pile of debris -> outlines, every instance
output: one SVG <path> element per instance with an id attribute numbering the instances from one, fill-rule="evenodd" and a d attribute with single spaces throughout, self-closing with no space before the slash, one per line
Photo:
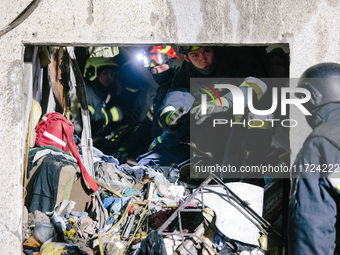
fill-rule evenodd
<path id="1" fill-rule="evenodd" d="M 266 245 L 265 240 L 271 225 L 261 217 L 263 204 L 263 188 L 245 183 L 230 183 L 226 185 L 213 175 L 205 180 L 183 180 L 184 173 L 176 167 L 144 166 L 119 165 L 116 159 L 103 155 L 95 159 L 95 181 L 100 187 L 98 191 L 90 193 L 79 172 L 79 168 L 69 155 L 50 146 L 43 146 L 30 158 L 28 186 L 32 190 L 26 200 L 23 237 L 23 247 L 25 254 L 174 254 L 236 254 L 236 252 L 243 254 L 265 254 Z M 244 198 L 247 202 L 238 197 L 233 191 L 239 186 L 247 191 Z M 60 174 L 52 177 L 57 183 L 51 183 L 48 168 Z M 250 203 L 249 188 L 253 189 L 251 193 L 260 195 Z M 43 182 L 38 180 L 44 177 L 48 180 L 46 187 L 41 187 Z M 255 212 L 252 208 L 256 207 L 253 203 L 259 203 Z M 249 237 L 249 232 L 255 233 L 255 237 Z"/>
<path id="2" fill-rule="evenodd" d="M 27 191 L 24 210 L 23 243 L 24 254 L 129 254 L 133 255 L 158 254 L 264 254 L 268 247 L 268 232 L 278 236 L 267 221 L 262 217 L 264 188 L 255 185 L 241 182 L 226 183 L 212 174 L 206 180 L 190 178 L 188 165 L 180 166 L 139 166 L 128 164 L 120 164 L 116 158 L 104 154 L 95 148 L 88 148 L 80 143 L 80 139 L 74 136 L 71 142 L 67 133 L 67 123 L 59 113 L 45 115 L 39 124 L 45 128 L 41 131 L 36 128 L 37 133 L 36 146 L 29 151 L 27 163 L 27 181 L 25 185 Z M 71 135 L 74 129 L 69 128 Z M 80 153 L 84 157 L 81 161 Z"/>

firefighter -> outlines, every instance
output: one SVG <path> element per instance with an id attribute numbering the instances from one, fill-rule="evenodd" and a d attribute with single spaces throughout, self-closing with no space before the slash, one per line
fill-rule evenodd
<path id="1" fill-rule="evenodd" d="M 142 59 L 144 67 L 152 74 L 153 78 L 159 86 L 153 103 L 150 108 L 144 121 L 139 125 L 137 130 L 124 142 L 119 150 L 119 158 L 121 163 L 125 161 L 127 157 L 136 158 L 147 151 L 153 139 L 161 135 L 163 131 L 158 122 L 158 115 L 153 113 L 157 111 L 169 88 L 176 69 L 175 60 L 179 58 L 173 48 L 168 45 L 159 45 L 150 47 L 146 50 Z"/>
<path id="2" fill-rule="evenodd" d="M 340 141 L 340 65 L 336 63 L 321 63 L 311 67 L 304 72 L 298 82 L 298 87 L 306 89 L 311 93 L 311 99 L 304 105 L 311 114 L 306 116 L 306 120 L 313 131 L 306 139 L 292 167 L 292 182 L 290 198 L 290 208 L 288 230 L 288 246 L 290 255 L 301 254 L 338 254 L 337 235 L 338 213 L 340 197 L 339 196 L 339 183 Z"/>
<path id="3" fill-rule="evenodd" d="M 148 162 L 155 162 L 162 165 L 170 165 L 173 163 L 180 163 L 190 158 L 190 149 L 188 145 L 190 129 L 190 122 L 187 116 L 196 98 L 190 93 L 190 78 L 235 77 L 245 77 L 251 75 L 262 76 L 263 72 L 261 66 L 249 53 L 246 49 L 242 48 L 231 51 L 226 47 L 190 46 L 179 46 L 179 52 L 182 53 L 185 60 L 176 74 L 172 82 L 171 88 L 163 101 L 158 113 L 162 127 L 165 132 L 162 136 L 155 139 L 153 143 L 157 151 L 150 153 L 147 157 L 142 159 L 138 164 L 148 164 Z M 223 137 L 218 135 L 219 132 L 215 132 L 212 139 L 225 146 L 227 142 L 229 130 L 223 130 Z M 216 149 L 213 153 L 219 159 L 225 155 L 223 150 L 216 150 L 217 146 L 211 146 L 208 151 Z M 230 101 L 226 98 L 222 99 L 223 103 L 222 108 L 217 111 L 228 110 L 232 100 L 229 96 Z M 198 111 L 194 113 L 198 122 L 202 117 Z M 210 107 L 212 113 L 214 107 Z M 198 138 L 197 142 L 203 139 Z"/>
<path id="4" fill-rule="evenodd" d="M 106 142 L 105 136 L 107 136 L 113 129 L 119 125 L 123 118 L 123 103 L 121 96 L 122 87 L 117 83 L 115 83 L 115 74 L 118 68 L 118 66 L 114 58 L 92 57 L 87 59 L 84 71 L 84 75 L 86 83 L 86 94 L 88 107 L 90 114 L 91 131 L 93 138 L 94 146 L 106 153 L 107 153 L 103 147 Z"/>
<path id="5" fill-rule="evenodd" d="M 153 139 L 162 134 L 162 129 L 159 123 L 158 114 L 153 114 L 158 112 L 160 105 L 169 89 L 176 70 L 175 60 L 179 58 L 176 53 L 172 47 L 167 45 L 168 46 L 155 46 L 150 49 L 149 53 L 146 54 L 146 58 L 147 62 L 143 65 L 148 68 L 152 74 L 155 80 L 159 85 L 156 98 L 153 105 L 149 111 L 147 116 L 152 123 L 152 139 Z"/>

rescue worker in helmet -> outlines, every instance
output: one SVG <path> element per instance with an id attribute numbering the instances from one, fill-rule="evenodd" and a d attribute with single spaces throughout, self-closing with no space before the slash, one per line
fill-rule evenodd
<path id="1" fill-rule="evenodd" d="M 146 165 L 150 162 L 155 162 L 161 165 L 170 165 L 173 163 L 180 163 L 190 158 L 190 147 L 186 144 L 189 139 L 190 130 L 189 119 L 184 116 L 192 109 L 196 119 L 197 123 L 202 124 L 206 117 L 200 113 L 200 107 L 196 107 L 192 104 L 198 98 L 190 93 L 190 78 L 232 77 L 263 76 L 264 72 L 260 64 L 246 49 L 242 48 L 234 49 L 231 51 L 226 47 L 194 46 L 179 46 L 179 52 L 183 54 L 184 60 L 180 68 L 176 73 L 172 82 L 171 88 L 165 97 L 158 111 L 160 122 L 165 133 L 154 141 L 155 146 L 161 146 L 161 150 L 151 154 L 141 160 L 138 164 Z M 230 129 L 223 127 L 223 131 L 210 134 L 209 139 L 215 141 L 222 146 L 226 145 Z M 203 146 L 206 151 L 213 152 L 214 156 L 220 160 L 224 157 L 224 151 L 210 141 L 209 145 L 205 144 Z M 232 98 L 229 93 L 229 97 L 222 98 L 223 106 L 215 108 L 213 104 L 209 109 L 210 112 L 219 112 L 224 111 L 230 108 L 232 104 Z M 248 83 L 243 84 L 245 89 L 251 83 L 255 84 L 259 89 L 258 91 L 264 92 L 266 85 L 254 78 Z M 196 142 L 203 141 L 199 137 Z M 223 137 L 219 134 L 223 133 Z"/>
<path id="2" fill-rule="evenodd" d="M 118 66 L 114 58 L 95 57 L 88 58 L 84 69 L 84 73 L 87 102 L 90 114 L 91 132 L 92 132 L 93 142 L 94 146 L 101 150 L 105 153 L 110 154 L 109 147 L 111 146 L 106 147 L 107 139 L 104 138 L 115 128 L 119 126 L 123 118 L 124 103 L 121 97 L 122 87 L 117 83 L 115 83 L 115 76 Z"/>
<path id="3" fill-rule="evenodd" d="M 169 88 L 176 69 L 175 60 L 179 58 L 173 48 L 168 45 L 158 45 L 150 47 L 146 50 L 142 59 L 143 65 L 152 75 L 159 86 L 153 103 L 150 108 L 144 121 L 139 125 L 137 130 L 129 137 L 127 141 L 123 143 L 120 149 L 120 156 L 123 152 L 125 158 L 127 157 L 135 159 L 142 154 L 146 153 L 153 139 L 161 135 L 163 131 L 158 122 L 158 114 L 153 114 L 158 112 L 158 109 L 166 94 Z M 126 160 L 120 158 L 121 163 Z"/>
<path id="4" fill-rule="evenodd" d="M 288 230 L 288 246 L 290 255 L 303 254 L 339 254 L 339 248 L 337 227 L 339 222 L 339 205 L 340 197 L 339 188 L 340 182 L 338 169 L 340 158 L 340 64 L 336 63 L 320 63 L 309 68 L 303 73 L 298 83 L 298 88 L 303 88 L 309 91 L 311 97 L 309 101 L 304 105 L 311 115 L 306 115 L 307 122 L 313 130 L 306 139 L 300 151 L 297 156 L 292 168 L 292 182 L 290 198 L 290 208 Z M 305 92 L 301 97 L 307 97 Z"/>

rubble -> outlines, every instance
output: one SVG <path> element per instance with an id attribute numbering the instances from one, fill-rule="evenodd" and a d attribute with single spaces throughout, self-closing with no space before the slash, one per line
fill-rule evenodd
<path id="1" fill-rule="evenodd" d="M 221 203 L 226 203 L 237 210 L 245 210 L 248 214 L 245 219 L 251 221 L 255 229 L 261 234 L 261 238 L 267 236 L 271 225 L 249 207 L 249 201 L 244 202 L 217 178 L 213 176 L 206 180 L 202 180 L 200 185 L 187 185 L 182 181 L 179 169 L 168 167 L 153 167 L 122 165 L 98 160 L 95 165 L 95 176 L 100 188 L 97 192 L 89 195 L 90 206 L 84 204 L 83 198 L 70 195 L 77 201 L 65 200 L 55 206 L 54 212 L 44 212 L 36 211 L 28 213 L 28 219 L 24 224 L 24 253 L 29 255 L 33 248 L 41 254 L 73 254 L 70 252 L 76 250 L 81 254 L 210 254 L 216 254 L 231 247 L 238 247 L 244 250 L 244 254 L 265 254 L 266 245 L 259 243 L 250 243 L 246 244 L 224 235 L 226 229 L 219 229 L 221 219 L 217 218 L 223 206 Z M 212 181 L 220 187 L 215 195 L 222 197 L 224 191 L 227 199 L 215 202 L 209 201 L 205 202 L 201 195 L 211 199 L 213 188 L 207 186 Z M 48 235 L 44 237 L 36 230 L 40 224 L 44 224 L 44 231 L 49 227 Z M 83 191 L 86 195 L 86 186 L 82 185 Z M 157 246 L 152 246 L 153 242 L 157 242 Z"/>

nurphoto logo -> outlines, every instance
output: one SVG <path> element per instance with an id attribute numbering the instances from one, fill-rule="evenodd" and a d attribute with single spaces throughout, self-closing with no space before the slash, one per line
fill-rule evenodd
<path id="1" fill-rule="evenodd" d="M 285 87 L 279 88 L 275 87 L 271 88 L 272 92 L 272 103 L 270 109 L 256 109 L 254 105 L 253 98 L 254 88 L 247 88 L 246 98 L 243 90 L 237 86 L 229 84 L 215 84 L 214 87 L 208 85 L 204 85 L 210 88 L 217 97 L 218 101 L 214 99 L 214 103 L 218 106 L 222 106 L 221 98 L 215 89 L 222 90 L 229 90 L 232 96 L 233 102 L 232 112 L 234 116 L 241 116 L 245 114 L 245 110 L 257 116 L 270 116 L 276 111 L 280 100 L 281 116 L 287 116 L 287 105 L 294 105 L 305 115 L 311 115 L 311 113 L 302 105 L 311 99 L 311 92 L 304 88 L 291 88 Z M 266 118 L 237 121 L 222 119 L 213 119 L 213 128 L 217 125 L 224 125 L 229 123 L 231 125 L 240 125 L 252 127 L 260 127 L 266 124 L 264 122 L 269 122 L 273 128 L 276 122 L 280 123 L 282 127 L 295 127 L 299 123 L 294 119 L 284 119 Z M 202 115 L 207 115 L 207 93 L 204 94 L 201 94 L 201 111 Z M 304 95 L 302 98 L 290 98 L 289 95 L 297 95 L 295 94 Z M 278 95 L 278 89 L 280 89 L 281 98 Z M 212 94 L 209 94 L 212 98 Z"/>

